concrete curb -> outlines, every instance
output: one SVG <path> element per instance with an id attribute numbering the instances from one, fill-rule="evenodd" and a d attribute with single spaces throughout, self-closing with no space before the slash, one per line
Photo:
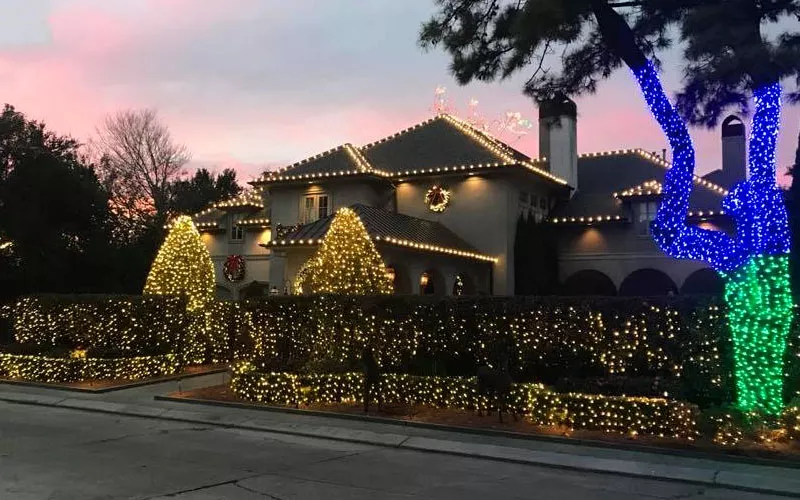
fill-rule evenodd
<path id="1" fill-rule="evenodd" d="M 697 468 L 588 456 L 477 443 L 471 443 L 402 434 L 381 433 L 333 427 L 266 423 L 243 417 L 227 419 L 216 416 L 165 408 L 160 408 L 103 401 L 10 393 L 0 393 L 0 401 L 21 404 L 52 407 L 214 426 L 218 427 L 323 439 L 449 455 L 492 460 L 527 465 L 617 475 L 621 476 L 695 484 L 705 486 L 800 498 L 800 478 L 795 479 L 796 469 L 753 465 L 744 474 L 739 470 L 727 470 L 723 468 Z"/>
<path id="2" fill-rule="evenodd" d="M 178 374 L 138 381 L 96 389 L 68 386 L 66 385 L 8 379 L 0 378 L 0 384 L 12 385 L 81 393 L 92 394 L 101 394 L 152 385 L 171 381 L 187 379 L 206 375 L 210 375 L 227 372 L 228 368 L 217 368 L 205 371 L 187 374 Z"/>
<path id="3" fill-rule="evenodd" d="M 619 450 L 726 462 L 792 469 L 800 469 L 800 461 L 795 461 L 744 456 L 732 454 L 708 452 L 702 450 L 682 449 L 675 449 L 631 443 L 614 443 L 602 441 L 568 437 L 525 433 L 493 429 L 488 429 L 405 420 L 388 417 L 339 413 L 330 411 L 314 410 L 226 401 L 222 401 L 155 395 L 154 400 L 205 406 L 223 407 L 281 413 L 287 413 L 355 421 L 370 422 L 403 427 L 413 427 L 446 432 L 505 438 L 597 448 L 609 450 Z"/>

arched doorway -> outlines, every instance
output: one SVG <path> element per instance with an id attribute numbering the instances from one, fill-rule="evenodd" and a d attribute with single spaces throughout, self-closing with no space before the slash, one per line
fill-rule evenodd
<path id="1" fill-rule="evenodd" d="M 270 291 L 269 284 L 265 282 L 253 281 L 242 288 L 239 293 L 239 299 L 243 300 L 251 298 L 257 298 L 264 297 L 268 296 Z"/>
<path id="2" fill-rule="evenodd" d="M 605 274 L 599 271 L 591 269 L 579 271 L 571 275 L 563 284 L 561 288 L 563 295 L 569 295 L 573 296 L 577 295 L 596 296 L 613 296 L 617 294 L 616 288 L 612 280 Z"/>
<path id="3" fill-rule="evenodd" d="M 412 282 L 407 266 L 400 264 L 392 264 L 387 266 L 387 270 L 389 271 L 389 275 L 393 277 L 394 294 L 399 295 L 409 295 L 413 293 Z"/>
<path id="4" fill-rule="evenodd" d="M 665 272 L 650 268 L 635 271 L 627 276 L 620 285 L 619 296 L 652 296 L 673 295 L 678 293 L 678 289 L 673 280 Z"/>
<path id="5" fill-rule="evenodd" d="M 680 290 L 681 294 L 692 295 L 690 294 L 703 295 L 722 295 L 724 291 L 724 282 L 717 272 L 710 268 L 705 268 L 696 271 L 687 277 Z"/>
<path id="6" fill-rule="evenodd" d="M 446 287 L 443 275 L 437 269 L 429 269 L 420 274 L 419 280 L 419 289 L 421 295 L 446 295 Z"/>

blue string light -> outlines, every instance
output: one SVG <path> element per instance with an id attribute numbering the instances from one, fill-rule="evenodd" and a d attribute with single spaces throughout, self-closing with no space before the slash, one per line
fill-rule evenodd
<path id="1" fill-rule="evenodd" d="M 686 219 L 694 180 L 695 152 L 687 127 L 667 98 L 654 67 L 650 62 L 633 71 L 649 108 L 668 138 L 673 155 L 673 165 L 665 176 L 661 203 L 651 227 L 654 240 L 663 251 L 672 257 L 706 262 L 723 276 L 726 282 L 725 295 L 729 310 L 728 318 L 733 340 L 737 388 L 737 405 L 744 410 L 778 414 L 782 409 L 783 363 L 787 336 L 792 320 L 792 303 L 788 273 L 788 255 L 791 236 L 783 197 L 776 185 L 775 154 L 781 107 L 781 86 L 777 83 L 759 88 L 754 94 L 756 107 L 749 144 L 748 179 L 738 182 L 723 201 L 723 207 L 736 221 L 735 235 L 688 225 Z"/>

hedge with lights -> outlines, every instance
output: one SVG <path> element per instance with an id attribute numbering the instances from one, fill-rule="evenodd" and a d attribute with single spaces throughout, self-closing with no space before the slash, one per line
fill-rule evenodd
<path id="1" fill-rule="evenodd" d="M 111 358 L 69 357 L 50 357 L 38 355 L 27 355 L 0 353 L 0 376 L 23 380 L 56 383 L 74 382 L 86 380 L 135 380 L 170 375 L 178 372 L 180 367 L 179 356 L 172 354 L 146 356 Z"/>
<path id="2" fill-rule="evenodd" d="M 646 434 L 691 439 L 697 436 L 696 421 L 699 411 L 696 406 L 660 398 L 612 397 L 578 394 L 558 394 L 550 391 L 540 384 L 514 384 L 508 403 L 513 411 L 528 418 L 534 425 L 555 426 L 627 434 Z M 236 395 L 247 400 L 264 403 L 285 405 L 338 403 L 361 403 L 363 391 L 363 375 L 359 373 L 317 374 L 306 375 L 275 372 L 264 373 L 256 370 L 252 364 L 244 364 L 235 370 L 231 382 L 231 388 Z M 488 408 L 493 406 L 478 394 L 476 377 L 430 377 L 391 373 L 381 375 L 380 390 L 384 402 L 471 410 Z"/>
<path id="3" fill-rule="evenodd" d="M 372 344 L 381 365 L 393 371 L 416 374 L 473 376 L 479 363 L 493 363 L 504 341 L 512 346 L 510 369 L 517 380 L 542 382 L 583 392 L 592 390 L 589 380 L 616 378 L 627 380 L 643 379 L 649 385 L 640 393 L 623 390 L 615 392 L 655 397 L 667 391 L 669 396 L 707 405 L 724 403 L 732 399 L 732 347 L 728 338 L 724 304 L 712 299 L 682 299 L 644 300 L 636 298 L 591 299 L 569 298 L 461 298 L 320 296 L 316 297 L 274 297 L 244 302 L 239 306 L 242 323 L 238 352 L 267 365 L 271 371 L 293 370 L 274 361 L 289 360 L 296 366 L 318 359 L 333 359 L 345 365 L 357 366 L 361 347 L 366 340 Z M 616 394 L 610 386 L 606 394 Z"/>
<path id="4" fill-rule="evenodd" d="M 174 352 L 179 348 L 186 326 L 185 302 L 177 297 L 150 296 L 95 295 L 41 295 L 21 298 L 11 306 L 10 316 L 16 341 L 20 343 L 73 348 L 87 348 L 91 347 L 113 349 L 129 352 L 133 355 Z"/>

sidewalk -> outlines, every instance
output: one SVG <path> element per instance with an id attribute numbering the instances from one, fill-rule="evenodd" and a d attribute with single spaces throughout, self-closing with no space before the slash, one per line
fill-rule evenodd
<path id="1" fill-rule="evenodd" d="M 280 412 L 209 405 L 192 405 L 177 402 L 154 400 L 155 395 L 165 395 L 178 389 L 178 382 L 172 381 L 159 384 L 103 394 L 86 394 L 31 387 L 0 385 L 0 401 L 57 407 L 149 418 L 153 418 L 367 444 L 557 468 L 683 482 L 789 496 L 800 498 L 800 470 L 793 468 L 607 448 L 564 443 L 457 432 L 410 426 Z M 181 389 L 219 384 L 225 381 L 223 373 L 182 380 Z"/>

